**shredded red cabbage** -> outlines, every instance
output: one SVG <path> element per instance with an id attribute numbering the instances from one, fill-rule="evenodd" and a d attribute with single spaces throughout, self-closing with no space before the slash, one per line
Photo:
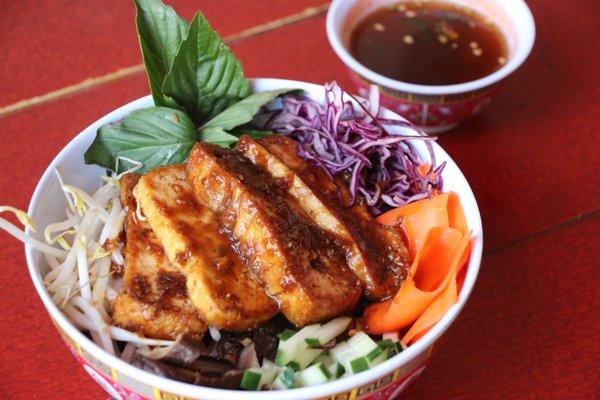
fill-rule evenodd
<path id="1" fill-rule="evenodd" d="M 408 121 L 380 117 L 379 91 L 376 86 L 372 86 L 369 101 L 363 100 L 347 94 L 359 104 L 355 108 L 350 101 L 344 101 L 344 92 L 335 81 L 325 85 L 325 105 L 321 104 L 304 96 L 293 94 L 282 97 L 282 109 L 263 115 L 263 128 L 288 136 L 299 142 L 298 152 L 303 158 L 313 160 L 324 168 L 330 176 L 347 176 L 353 203 L 358 195 L 363 195 L 371 211 L 377 215 L 391 208 L 431 196 L 434 190 L 441 189 L 443 183 L 441 173 L 446 163 L 436 166 L 431 140 L 436 139 L 428 136 Z M 421 161 L 411 141 L 424 140 L 431 160 Z M 424 177 L 419 171 L 418 167 L 425 162 L 431 165 Z M 391 131 L 385 127 L 395 127 Z"/>

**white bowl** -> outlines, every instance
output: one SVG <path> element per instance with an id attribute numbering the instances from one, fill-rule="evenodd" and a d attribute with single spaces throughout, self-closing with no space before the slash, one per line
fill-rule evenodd
<path id="1" fill-rule="evenodd" d="M 455 319 L 470 295 L 478 274 L 481 258 L 483 241 L 480 214 L 473 194 L 465 178 L 457 166 L 442 148 L 434 144 L 435 154 L 438 160 L 448 162 L 444 174 L 444 190 L 453 190 L 460 196 L 469 226 L 473 233 L 472 251 L 464 284 L 457 303 L 446 314 L 426 335 L 406 350 L 387 361 L 367 371 L 318 386 L 281 391 L 261 392 L 244 392 L 195 386 L 160 377 L 133 366 L 101 349 L 76 328 L 53 302 L 43 283 L 42 277 L 47 268 L 38 252 L 25 245 L 27 263 L 35 287 L 54 323 L 72 352 L 88 373 L 116 399 L 159 399 L 174 395 L 179 399 L 227 400 L 235 399 L 260 400 L 285 399 L 289 400 L 312 399 L 347 393 L 348 398 L 365 395 L 365 399 L 377 393 L 390 399 L 401 391 L 409 382 L 421 372 L 434 344 Z M 56 168 L 60 169 L 67 183 L 91 190 L 100 184 L 99 177 L 103 172 L 102 168 L 83 164 L 83 154 L 92 142 L 99 127 L 107 123 L 119 120 L 131 111 L 154 105 L 150 96 L 146 96 L 121 107 L 100 119 L 81 132 L 55 157 L 41 178 L 32 197 L 28 212 L 41 227 L 64 217 L 66 202 L 54 174 Z M 299 88 L 304 90 L 308 96 L 319 101 L 323 100 L 323 86 L 297 81 L 274 79 L 254 79 L 251 84 L 255 92 L 280 88 Z M 424 158 L 427 154 L 423 145 L 417 141 L 417 149 Z M 389 116 L 398 116 L 388 111 L 384 112 Z"/>

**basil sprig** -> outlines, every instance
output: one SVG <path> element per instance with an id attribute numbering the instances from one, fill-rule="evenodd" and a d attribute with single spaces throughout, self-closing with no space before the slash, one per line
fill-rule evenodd
<path id="1" fill-rule="evenodd" d="M 280 89 L 255 93 L 247 97 L 232 105 L 218 115 L 204 123 L 200 128 L 201 130 L 211 128 L 221 128 L 226 130 L 230 130 L 251 121 L 253 117 L 259 110 L 262 106 L 272 101 L 277 97 L 290 91 L 290 89 Z"/>
<path id="2" fill-rule="evenodd" d="M 118 122 L 104 125 L 97 132 L 95 140 L 84 155 L 85 163 L 98 165 L 120 173 L 133 165 L 128 160 L 140 161 L 144 166 L 137 172 L 145 172 L 157 166 L 185 162 L 194 143 L 199 140 L 227 147 L 236 143 L 240 134 L 246 133 L 256 137 L 263 137 L 270 133 L 246 128 L 261 107 L 290 90 L 274 90 L 249 95 L 250 87 L 239 61 L 208 23 L 202 13 L 198 12 L 189 24 L 159 0 L 134 0 L 137 12 L 136 25 L 144 62 L 155 106 L 132 112 Z"/>
<path id="3" fill-rule="evenodd" d="M 248 96 L 250 91 L 249 82 L 244 76 L 240 62 L 211 27 L 201 13 L 197 13 L 190 24 L 186 37 L 181 43 L 169 71 L 162 85 L 162 91 L 174 99 L 178 104 L 182 105 L 195 122 L 199 124 L 214 116 L 231 105 Z"/>
<path id="4" fill-rule="evenodd" d="M 119 166 L 117 173 L 134 166 L 125 160 L 133 160 L 143 163 L 145 170 L 157 166 L 184 162 L 196 140 L 196 129 L 194 124 L 187 114 L 182 111 L 164 107 L 152 107 L 131 112 L 121 121 L 104 125 L 98 130 L 96 139 L 84 156 L 85 162 L 89 164 L 96 164 L 114 170 Z"/>
<path id="5" fill-rule="evenodd" d="M 135 0 L 136 12 L 136 26 L 143 59 L 148 77 L 150 89 L 156 106 L 179 107 L 177 103 L 163 93 L 162 88 L 163 83 L 172 65 L 180 45 L 188 30 L 189 26 L 187 22 L 178 16 L 172 7 L 166 6 L 160 1 L 152 0 Z"/>

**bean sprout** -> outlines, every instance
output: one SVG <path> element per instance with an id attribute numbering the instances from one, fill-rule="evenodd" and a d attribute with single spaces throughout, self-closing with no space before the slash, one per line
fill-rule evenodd
<path id="1" fill-rule="evenodd" d="M 116 354 L 116 341 L 127 342 L 121 356 L 124 360 L 130 360 L 135 350 L 142 346 L 168 346 L 173 341 L 151 339 L 112 325 L 107 306 L 116 299 L 123 279 L 110 275 L 111 263 L 125 265 L 120 246 L 102 247 L 107 241 L 116 239 L 122 231 L 125 217 L 125 212 L 119 200 L 119 180 L 124 174 L 141 168 L 142 164 L 124 157 L 122 161 L 133 164 L 132 168 L 115 176 L 101 176 L 104 184 L 91 194 L 77 187 L 66 184 L 60 172 L 56 170 L 56 176 L 68 203 L 65 213 L 65 219 L 47 225 L 43 231 L 43 242 L 0 217 L 0 228 L 42 254 L 42 259 L 48 267 L 43 278 L 44 283 L 53 300 L 75 326 L 84 331 L 88 331 L 94 342 L 111 354 Z M 0 212 L 12 212 L 24 226 L 35 232 L 35 223 L 25 212 L 9 206 L 0 206 Z"/>

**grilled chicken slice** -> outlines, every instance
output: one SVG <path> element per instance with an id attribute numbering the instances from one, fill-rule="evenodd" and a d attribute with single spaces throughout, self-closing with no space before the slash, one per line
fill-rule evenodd
<path id="1" fill-rule="evenodd" d="M 407 250 L 400 234 L 393 229 L 376 223 L 364 205 L 357 203 L 350 206 L 350 195 L 344 183 L 338 184 L 322 169 L 297 155 L 296 142 L 281 135 L 274 135 L 265 138 L 259 143 L 248 136 L 241 136 L 236 149 L 241 152 L 257 166 L 272 176 L 298 203 L 318 226 L 331 234 L 346 251 L 347 262 L 361 282 L 365 296 L 372 300 L 382 300 L 395 294 L 407 273 Z"/>
<path id="2" fill-rule="evenodd" d="M 136 203 L 132 191 L 140 176 L 136 174 L 126 174 L 120 180 L 121 202 L 126 210 L 125 225 L 126 242 L 124 250 L 125 267 L 122 287 L 113 305 L 113 320 L 115 324 L 148 337 L 160 339 L 173 339 L 179 334 L 187 333 L 196 336 L 202 336 L 207 328 L 191 303 L 187 294 L 186 279 L 168 260 L 161 245 L 148 224 L 135 217 Z"/>
<path id="3" fill-rule="evenodd" d="M 234 330 L 245 330 L 253 328 L 266 321 L 278 312 L 278 307 L 274 300 L 267 296 L 259 283 L 252 275 L 242 259 L 234 250 L 235 245 L 228 237 L 221 227 L 215 214 L 207 207 L 197 201 L 187 180 L 185 165 L 171 165 L 158 168 L 141 177 L 134 193 L 148 222 L 159 239 L 170 261 L 186 275 L 188 293 L 193 303 L 206 323 L 221 329 Z"/>
<path id="4" fill-rule="evenodd" d="M 222 222 L 238 240 L 253 272 L 263 283 L 268 293 L 278 300 L 282 312 L 294 325 L 301 326 L 330 318 L 352 309 L 360 297 L 360 285 L 346 263 L 343 252 L 331 238 L 310 221 L 309 217 L 292 197 L 282 190 L 270 176 L 256 167 L 240 153 L 205 143 L 197 143 L 192 150 L 188 162 L 188 178 L 195 190 L 196 196 L 218 214 Z"/>

